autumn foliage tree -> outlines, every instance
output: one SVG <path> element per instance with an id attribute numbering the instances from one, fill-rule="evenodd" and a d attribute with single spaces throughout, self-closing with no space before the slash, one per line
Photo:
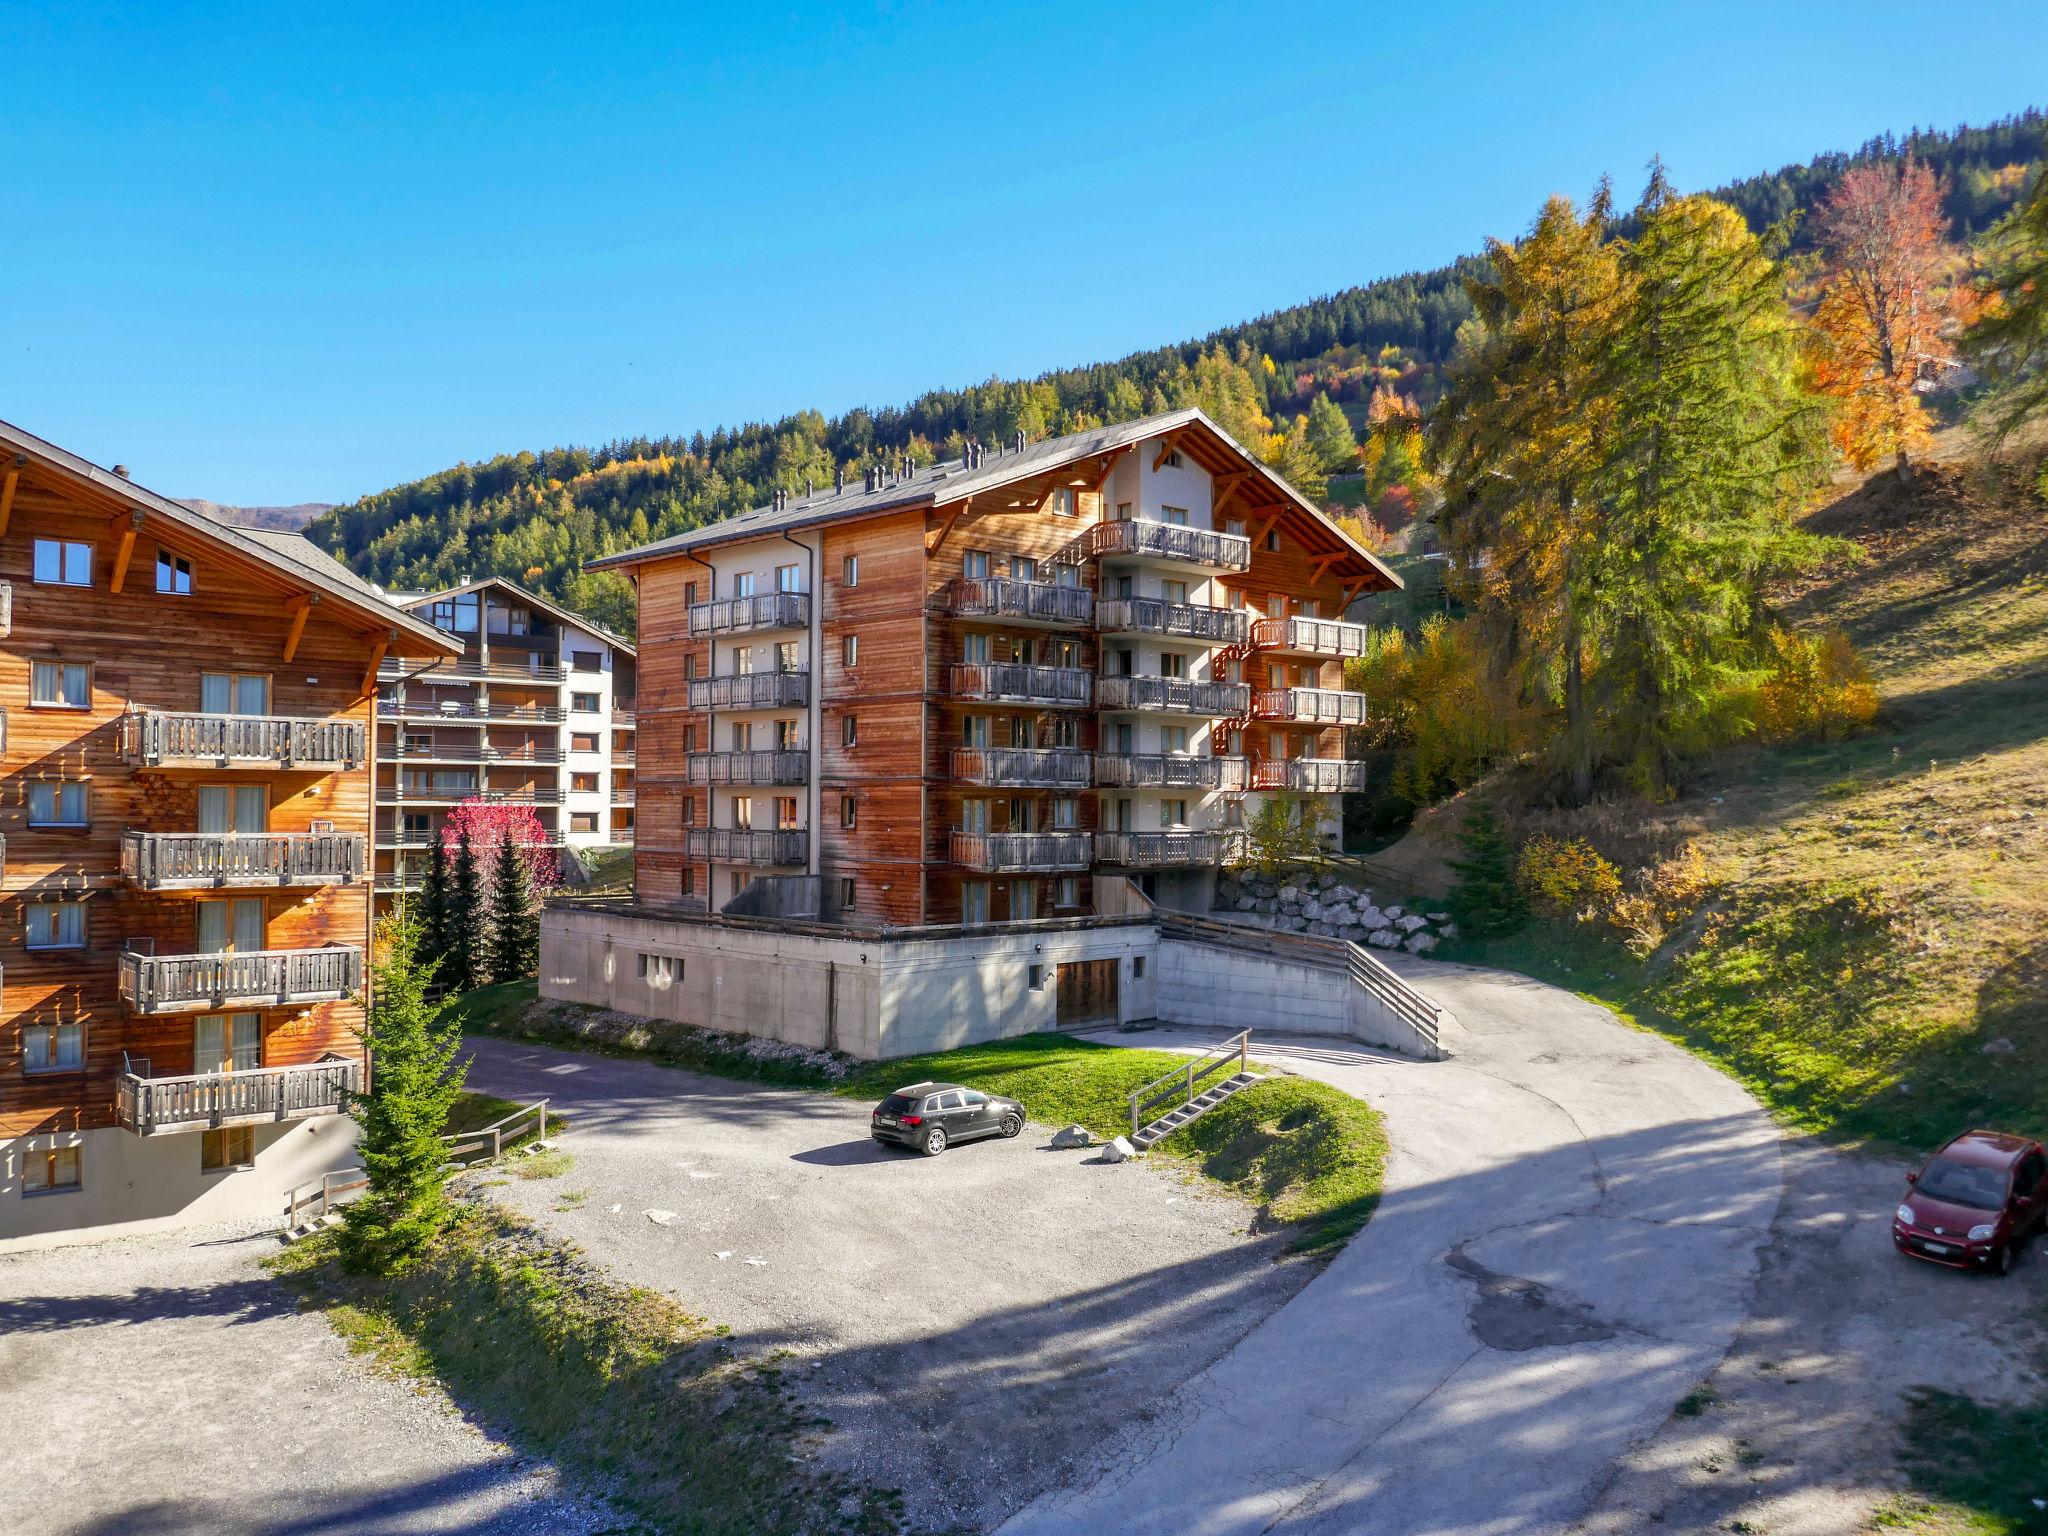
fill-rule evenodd
<path id="1" fill-rule="evenodd" d="M 1812 376 L 1815 386 L 1837 403 L 1833 434 L 1839 451 L 1858 469 L 1868 469 L 1890 455 L 1902 477 L 1911 475 L 1911 456 L 1925 451 L 1931 431 L 1917 386 L 1924 370 L 1951 361 L 1948 335 L 1954 328 L 1952 275 L 1958 258 L 1948 241 L 1940 190 L 1931 169 L 1909 157 L 1898 165 L 1876 164 L 1850 167 L 1820 209 L 1816 223 L 1825 261 L 1820 299 L 1813 318 Z"/>

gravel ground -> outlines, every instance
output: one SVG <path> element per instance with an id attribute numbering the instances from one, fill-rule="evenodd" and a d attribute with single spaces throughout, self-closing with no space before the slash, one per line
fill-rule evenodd
<path id="1" fill-rule="evenodd" d="M 819 1455 L 872 1483 L 904 1490 L 912 1517 L 926 1528 L 985 1527 L 1068 1475 L 1107 1434 L 1224 1353 L 1311 1278 L 1309 1263 L 1276 1263 L 1285 1237 L 1250 1235 L 1250 1209 L 1155 1166 L 1102 1164 L 1091 1154 L 1048 1150 L 1049 1127 L 955 1148 L 935 1160 L 876 1146 L 867 1133 L 868 1104 L 706 1078 L 649 1064 L 478 1038 L 468 1086 L 514 1099 L 548 1096 L 574 1123 L 561 1145 L 575 1165 L 555 1180 L 483 1180 L 502 1201 L 584 1248 L 617 1278 L 664 1291 L 695 1312 L 729 1326 L 742 1350 L 789 1349 L 811 1404 L 834 1424 Z"/>
<path id="2" fill-rule="evenodd" d="M 0 1532 L 21 1536 L 380 1536 L 390 1533 L 459 1533 L 463 1536 L 586 1536 L 607 1526 L 602 1514 L 560 1494 L 550 1473 L 486 1438 L 439 1397 L 377 1376 L 353 1359 L 320 1314 L 299 1313 L 290 1294 L 258 1266 L 277 1239 L 242 1228 L 134 1238 L 0 1256 L 0 1421 L 7 1425 L 8 1471 L 0 1477 Z"/>

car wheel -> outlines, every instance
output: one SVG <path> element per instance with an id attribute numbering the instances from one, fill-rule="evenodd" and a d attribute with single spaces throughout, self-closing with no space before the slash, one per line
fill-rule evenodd
<path id="1" fill-rule="evenodd" d="M 1024 1123 L 1020 1115 L 1013 1113 L 1005 1114 L 999 1124 L 1000 1134 L 1007 1139 L 1015 1138 L 1021 1131 Z"/>
<path id="2" fill-rule="evenodd" d="M 934 1126 L 928 1131 L 922 1143 L 922 1150 L 926 1156 L 935 1156 L 943 1152 L 947 1145 L 947 1135 L 943 1128 Z"/>

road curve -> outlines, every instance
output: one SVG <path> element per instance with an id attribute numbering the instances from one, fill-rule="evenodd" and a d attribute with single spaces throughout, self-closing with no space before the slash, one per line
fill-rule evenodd
<path id="1" fill-rule="evenodd" d="M 1457 1014 L 1445 1063 L 1415 1063 L 1346 1042 L 1256 1032 L 1254 1054 L 1363 1097 L 1384 1114 L 1392 1147 L 1383 1201 L 1369 1228 L 1304 1290 L 1167 1402 L 1132 1405 L 1132 1421 L 1081 1484 L 1042 1497 L 1000 1527 L 1001 1536 L 1338 1536 L 1566 1531 L 1585 1510 L 1627 1448 L 1651 1435 L 1725 1352 L 1746 1312 L 1782 1186 L 1777 1130 L 1742 1088 L 1701 1061 L 1570 994 L 1512 973 L 1402 959 L 1400 970 Z M 1132 1039 L 1149 1047 L 1200 1043 L 1205 1032 L 1173 1030 Z"/>

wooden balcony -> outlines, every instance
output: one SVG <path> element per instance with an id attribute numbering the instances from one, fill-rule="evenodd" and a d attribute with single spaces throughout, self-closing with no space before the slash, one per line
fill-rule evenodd
<path id="1" fill-rule="evenodd" d="M 727 675 L 689 680 L 689 707 L 698 710 L 726 709 L 733 710 L 803 707 L 808 703 L 810 673 L 806 669 Z"/>
<path id="2" fill-rule="evenodd" d="M 1095 677 L 1085 668 L 1034 666 L 1021 663 L 955 663 L 951 669 L 951 691 L 954 698 L 992 702 L 1032 703 L 1059 706 L 1086 707 L 1092 700 Z"/>
<path id="3" fill-rule="evenodd" d="M 1091 759 L 1089 753 L 1070 749 L 985 748 L 958 748 L 951 751 L 951 777 L 965 783 L 994 787 L 1033 788 L 1085 788 L 1091 783 Z"/>
<path id="4" fill-rule="evenodd" d="M 1362 726 L 1367 720 L 1367 695 L 1338 689 L 1298 688 L 1260 689 L 1253 699 L 1253 715 L 1257 720 L 1349 726 Z"/>
<path id="5" fill-rule="evenodd" d="M 119 990 L 122 1001 L 132 1012 L 149 1015 L 242 1008 L 294 1006 L 348 998 L 362 987 L 363 950 L 354 946 L 336 945 L 312 949 L 258 951 L 239 953 L 148 955 L 127 951 L 120 956 Z"/>
<path id="6" fill-rule="evenodd" d="M 411 675 L 424 675 L 436 682 L 453 681 L 491 681 L 548 685 L 557 684 L 566 676 L 565 668 L 557 661 L 538 659 L 530 660 L 523 654 L 518 661 L 505 660 L 486 663 L 473 659 L 440 662 L 422 674 L 421 665 L 418 661 L 397 661 L 387 658 L 379 667 L 379 680 L 394 680 Z"/>
<path id="7" fill-rule="evenodd" d="M 773 592 L 702 602 L 691 606 L 688 612 L 690 635 L 694 637 L 808 627 L 810 615 L 810 595 L 802 592 Z"/>
<path id="8" fill-rule="evenodd" d="M 327 771 L 351 769 L 366 761 L 367 731 L 362 722 L 288 717 L 137 711 L 121 717 L 121 744 L 125 760 L 137 766 L 260 770 L 309 769 Z"/>
<path id="9" fill-rule="evenodd" d="M 956 618 L 1000 619 L 1058 626 L 1088 626 L 1095 610 L 1094 593 L 1087 588 L 1005 578 L 958 578 L 939 589 L 937 609 Z"/>
<path id="10" fill-rule="evenodd" d="M 489 743 L 435 743 L 409 746 L 401 742 L 392 742 L 380 749 L 380 758 L 385 761 L 442 762 L 496 764 L 500 763 L 554 765 L 563 761 L 559 746 L 526 744 L 515 746 L 498 745 Z"/>
<path id="11" fill-rule="evenodd" d="M 362 1087 L 362 1064 L 356 1060 L 333 1056 L 311 1064 L 175 1077 L 147 1077 L 126 1071 L 117 1080 L 117 1115 L 122 1128 L 143 1136 L 262 1123 L 275 1123 L 340 1112 Z"/>
<path id="12" fill-rule="evenodd" d="M 1097 680 L 1097 704 L 1100 709 L 1189 714 L 1209 718 L 1234 718 L 1247 712 L 1251 698 L 1247 685 L 1157 676 L 1114 676 Z"/>
<path id="13" fill-rule="evenodd" d="M 1154 521 L 1130 519 L 1098 523 L 1086 531 L 1087 553 L 1095 557 L 1129 557 L 1187 565 L 1217 571 L 1241 572 L 1250 568 L 1251 542 L 1248 537 Z"/>
<path id="14" fill-rule="evenodd" d="M 1250 618 L 1242 609 L 1168 602 L 1162 599 L 1134 597 L 1104 599 L 1096 605 L 1096 628 L 1099 634 L 1136 634 L 1188 641 L 1205 645 L 1224 646 L 1240 644 L 1246 639 Z"/>
<path id="15" fill-rule="evenodd" d="M 1290 760 L 1271 760 L 1258 763 L 1252 770 L 1251 788 L 1262 790 L 1315 794 L 1361 792 L 1368 788 L 1368 766 L 1365 762 L 1339 759 L 1303 758 Z"/>
<path id="16" fill-rule="evenodd" d="M 152 833 L 128 830 L 121 835 L 121 873 L 130 884 L 149 890 L 174 890 L 348 885 L 361 880 L 366 868 L 366 839 L 360 834 L 307 833 L 257 834 Z"/>
<path id="17" fill-rule="evenodd" d="M 1254 646 L 1261 651 L 1335 658 L 1364 656 L 1369 631 L 1366 626 L 1342 621 L 1294 617 L 1259 619 L 1252 624 L 1251 637 Z"/>
<path id="18" fill-rule="evenodd" d="M 377 709 L 379 719 L 400 719 L 424 722 L 510 722 L 529 721 L 555 723 L 564 719 L 564 712 L 559 706 L 515 704 L 492 701 L 482 704 L 468 704 L 449 701 L 405 701 L 379 698 Z"/>
<path id="19" fill-rule="evenodd" d="M 688 754 L 686 760 L 689 782 L 693 784 L 720 785 L 803 785 L 810 781 L 810 753 L 801 748 L 736 751 L 701 751 Z"/>
<path id="20" fill-rule="evenodd" d="M 1095 784 L 1110 787 L 1243 791 L 1247 783 L 1247 763 L 1243 757 L 1172 754 L 1122 754 L 1098 752 L 1095 759 Z"/>
<path id="21" fill-rule="evenodd" d="M 802 866 L 807 863 L 808 833 L 801 829 L 768 830 L 695 828 L 686 831 L 686 857 L 692 861 L 770 867 Z"/>
<path id="22" fill-rule="evenodd" d="M 950 859 L 953 864 L 982 873 L 1029 872 L 1065 872 L 1086 870 L 1090 864 L 1089 834 L 1078 831 L 1023 833 L 984 833 L 956 831 L 950 835 Z"/>
<path id="23" fill-rule="evenodd" d="M 1236 856 L 1240 835 L 1229 831 L 1169 831 L 1099 832 L 1094 835 L 1095 863 L 1108 867 L 1147 869 L 1222 865 Z"/>

